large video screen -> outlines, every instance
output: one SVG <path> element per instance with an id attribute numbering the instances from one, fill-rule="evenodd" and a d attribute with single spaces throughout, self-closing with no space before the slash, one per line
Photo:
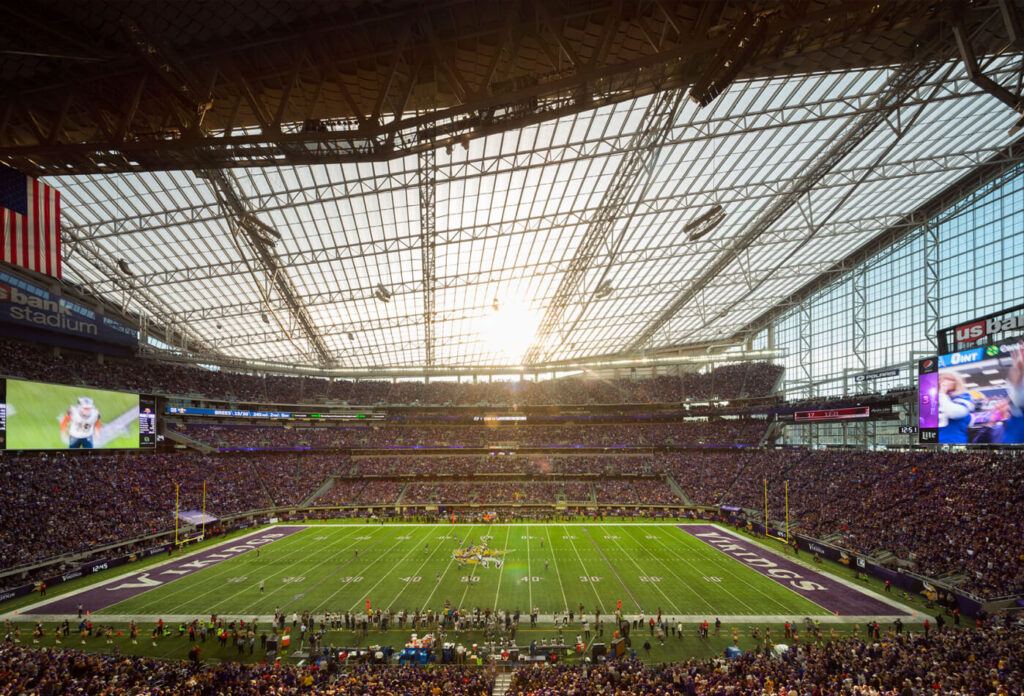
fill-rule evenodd
<path id="1" fill-rule="evenodd" d="M 922 361 L 919 373 L 919 423 L 922 442 L 945 444 L 974 444 L 995 445 L 1024 444 L 1024 342 L 1015 340 L 957 352 Z"/>
<path id="2" fill-rule="evenodd" d="M 5 449 L 16 450 L 100 449 L 129 449 L 154 446 L 155 442 L 155 400 L 149 396 L 90 388 L 12 380 L 6 380 L 3 412 Z"/>

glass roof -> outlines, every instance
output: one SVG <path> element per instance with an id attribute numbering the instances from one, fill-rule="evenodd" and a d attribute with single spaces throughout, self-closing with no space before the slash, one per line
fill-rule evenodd
<path id="1" fill-rule="evenodd" d="M 544 361 L 563 361 L 728 339 L 1011 142 L 1008 130 L 1016 117 L 1005 105 L 971 85 L 959 63 L 941 64 L 921 86 L 806 192 L 801 192 L 766 230 L 738 247 L 738 241 L 865 114 L 876 110 L 893 70 L 877 69 L 738 82 L 704 109 L 684 99 L 674 121 L 654 145 L 638 180 L 618 181 L 617 172 L 635 135 L 650 125 L 650 96 L 483 138 L 435 154 L 436 170 L 421 173 L 417 156 L 369 163 L 230 170 L 229 177 L 252 214 L 281 234 L 272 251 L 338 368 L 423 367 L 427 359 L 420 187 L 435 181 L 436 272 L 434 365 L 441 367 L 493 367 L 520 364 L 533 339 L 509 340 L 533 333 L 608 198 L 623 187 L 630 193 L 596 255 L 583 265 L 582 292 L 570 299 L 559 329 L 542 343 Z M 244 359 L 316 365 L 316 352 L 289 307 L 221 203 L 213 183 L 194 171 L 60 177 L 65 227 L 84 242 L 72 246 L 64 266 L 66 279 L 199 340 L 218 354 Z M 689 241 L 684 225 L 717 204 L 726 212 L 723 222 L 697 241 Z M 1015 80 L 1018 56 L 1009 56 L 986 65 L 986 73 L 1005 85 Z M 125 260 L 136 290 L 128 294 L 111 279 L 110 261 Z M 719 262 L 723 269 L 695 288 L 709 267 Z M 392 295 L 387 303 L 373 297 L 379 283 Z M 662 316 L 677 299 L 687 299 L 673 315 Z M 592 292 L 603 279 L 613 288 L 604 294 Z M 636 338 L 647 330 L 651 338 L 639 347 Z"/>

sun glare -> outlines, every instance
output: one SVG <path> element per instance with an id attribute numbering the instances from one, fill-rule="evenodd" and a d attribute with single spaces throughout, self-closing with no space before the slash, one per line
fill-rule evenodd
<path id="1" fill-rule="evenodd" d="M 499 352 L 516 361 L 521 359 L 531 344 L 533 340 L 541 318 L 537 312 L 524 305 L 517 303 L 508 303 L 501 306 L 495 311 L 487 316 L 483 335 L 485 341 Z"/>

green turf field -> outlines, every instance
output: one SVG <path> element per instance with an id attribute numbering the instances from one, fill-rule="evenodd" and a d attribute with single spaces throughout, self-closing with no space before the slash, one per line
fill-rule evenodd
<path id="1" fill-rule="evenodd" d="M 7 424 L 8 449 L 63 449 L 68 446 L 61 438 L 60 422 L 70 405 L 77 404 L 79 397 L 91 397 L 102 416 L 100 431 L 95 438 L 95 448 L 138 448 L 138 395 L 87 388 L 8 380 L 6 401 L 8 405 Z"/>
<path id="2" fill-rule="evenodd" d="M 374 608 L 401 610 L 441 609 L 447 600 L 455 607 L 520 610 L 525 614 L 534 606 L 544 616 L 584 606 L 587 613 L 614 614 L 621 600 L 622 612 L 708 617 L 781 615 L 802 616 L 824 614 L 818 606 L 670 525 L 495 524 L 491 525 L 314 526 L 262 548 L 208 568 L 102 610 L 99 615 L 271 615 L 278 606 L 286 612 L 363 611 L 368 599 Z M 460 565 L 454 552 L 483 541 L 493 553 L 487 565 L 470 561 Z M 262 579 L 266 591 L 258 591 Z"/>

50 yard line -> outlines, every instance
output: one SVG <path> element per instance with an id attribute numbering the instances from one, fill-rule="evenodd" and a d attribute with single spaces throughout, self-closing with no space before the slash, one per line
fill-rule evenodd
<path id="1" fill-rule="evenodd" d="M 498 568 L 499 574 L 493 610 L 497 611 L 501 585 L 504 572 L 504 562 L 503 558 L 501 564 Z M 507 551 L 512 526 L 507 524 L 506 542 L 504 543 L 504 547 Z M 530 542 L 527 539 L 527 544 Z"/>

